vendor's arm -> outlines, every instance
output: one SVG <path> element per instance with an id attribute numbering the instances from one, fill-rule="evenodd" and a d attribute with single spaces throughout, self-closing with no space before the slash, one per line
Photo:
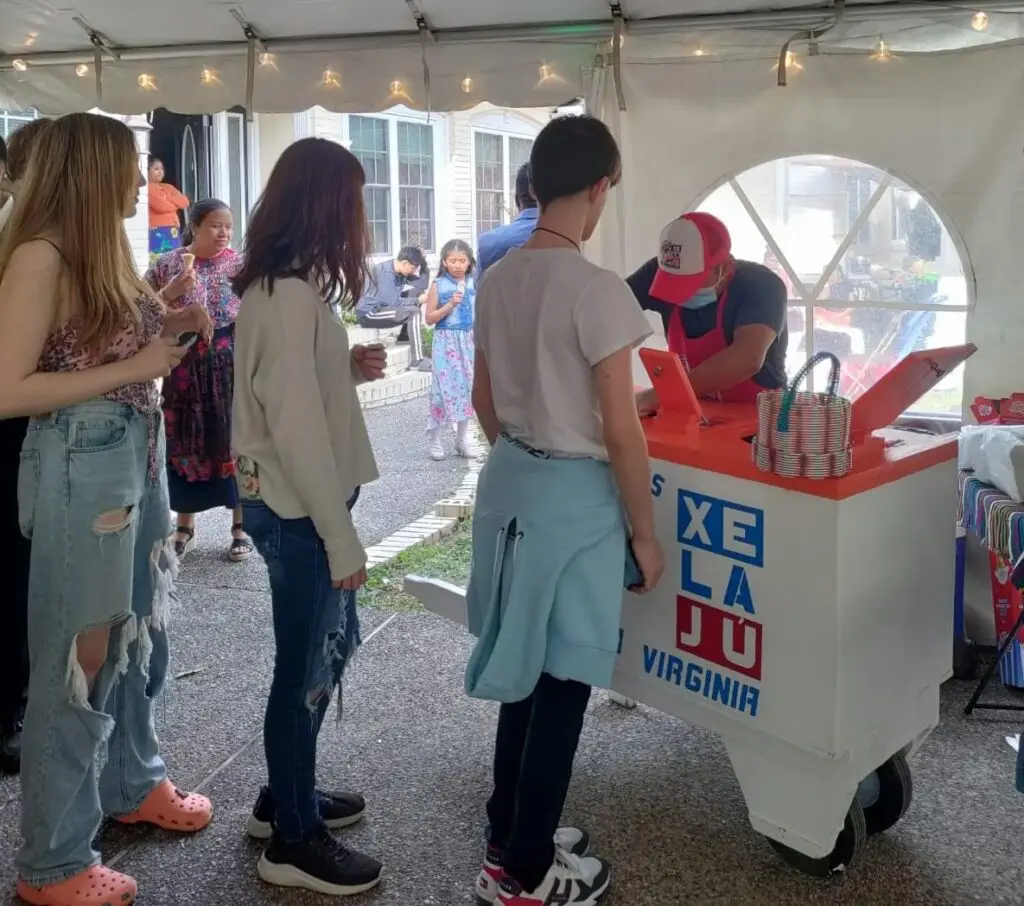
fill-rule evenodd
<path id="1" fill-rule="evenodd" d="M 646 311 L 654 311 L 666 319 L 666 312 L 671 308 L 668 304 L 650 296 L 650 289 L 658 269 L 658 258 L 651 258 L 626 278 L 626 282 L 641 308 Z"/>
<path id="2" fill-rule="evenodd" d="M 705 397 L 730 389 L 752 378 L 762 369 L 767 352 L 779 333 L 765 325 L 748 325 L 735 328 L 732 344 L 690 372 L 689 379 L 697 397 Z"/>
<path id="3" fill-rule="evenodd" d="M 704 397 L 730 389 L 758 374 L 764 366 L 768 351 L 784 328 L 787 315 L 787 294 L 784 284 L 773 274 L 764 271 L 764 279 L 758 279 L 753 286 L 749 280 L 742 286 L 733 287 L 737 294 L 730 300 L 736 305 L 732 333 L 732 341 L 726 349 L 704 362 L 689 373 L 689 378 L 697 397 Z"/>

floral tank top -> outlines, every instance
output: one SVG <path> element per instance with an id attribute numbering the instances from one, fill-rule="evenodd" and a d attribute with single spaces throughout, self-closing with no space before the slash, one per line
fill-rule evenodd
<path id="1" fill-rule="evenodd" d="M 82 371 L 92 367 L 124 360 L 134 355 L 160 335 L 164 328 L 165 310 L 161 301 L 151 296 L 140 296 L 137 302 L 141 317 L 139 323 L 131 321 L 114 337 L 102 354 L 82 349 L 78 342 L 80 324 L 76 318 L 70 319 L 47 338 L 41 353 L 38 370 L 49 373 Z M 159 389 L 156 380 L 129 383 L 103 394 L 104 399 L 129 405 L 148 417 L 154 426 L 149 433 L 151 477 L 156 465 L 156 447 L 161 410 Z"/>

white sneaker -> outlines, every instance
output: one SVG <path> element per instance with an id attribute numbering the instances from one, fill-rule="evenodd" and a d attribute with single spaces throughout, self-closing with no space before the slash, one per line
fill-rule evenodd
<path id="1" fill-rule="evenodd" d="M 495 847 L 488 845 L 485 851 L 485 857 L 476 884 L 476 894 L 480 904 L 493 904 L 498 897 L 499 885 L 504 876 L 501 851 Z M 555 832 L 554 841 L 556 848 L 575 856 L 585 856 L 589 848 L 590 838 L 586 831 L 573 827 L 562 827 Z"/>
<path id="2" fill-rule="evenodd" d="M 555 860 L 545 877 L 534 891 L 526 892 L 520 884 L 507 875 L 501 881 L 496 902 L 499 906 L 541 906 L 557 903 L 561 906 L 597 906 L 610 884 L 611 877 L 609 864 L 603 860 L 595 857 L 578 857 L 556 848 Z"/>
<path id="3" fill-rule="evenodd" d="M 475 455 L 475 451 L 472 446 L 468 441 L 461 441 L 456 443 L 456 452 L 459 457 L 467 459 L 472 459 Z"/>
<path id="4" fill-rule="evenodd" d="M 432 442 L 429 447 L 429 455 L 432 460 L 437 461 L 441 461 L 445 459 L 445 451 L 443 445 L 439 442 Z"/>

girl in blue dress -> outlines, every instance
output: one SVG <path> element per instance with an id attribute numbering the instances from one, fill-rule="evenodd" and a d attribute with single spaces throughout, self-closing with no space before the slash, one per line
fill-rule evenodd
<path id="1" fill-rule="evenodd" d="M 446 454 L 442 431 L 453 423 L 456 427 L 456 454 L 466 458 L 470 457 L 469 424 L 474 415 L 471 398 L 474 356 L 473 328 L 476 288 L 472 274 L 475 266 L 474 252 L 467 243 L 454 238 L 441 249 L 441 262 L 437 277 L 428 292 L 424 315 L 426 323 L 434 326 L 432 349 L 433 375 L 428 418 L 429 454 L 433 460 L 443 460 Z"/>

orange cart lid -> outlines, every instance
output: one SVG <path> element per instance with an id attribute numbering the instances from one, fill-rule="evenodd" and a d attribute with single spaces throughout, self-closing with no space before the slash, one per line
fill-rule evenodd
<path id="1" fill-rule="evenodd" d="M 852 403 L 852 434 L 857 437 L 891 425 L 914 403 L 936 386 L 943 378 L 962 364 L 976 352 L 976 345 L 969 344 L 912 352 L 901 360 Z"/>

